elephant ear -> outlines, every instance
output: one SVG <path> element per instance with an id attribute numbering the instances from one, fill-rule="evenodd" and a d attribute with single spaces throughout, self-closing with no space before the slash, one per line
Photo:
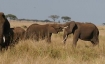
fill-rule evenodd
<path id="1" fill-rule="evenodd" d="M 75 26 L 76 25 L 74 21 L 71 21 L 70 24 L 69 28 L 70 26 L 70 32 L 72 32 L 72 31 Z"/>
<path id="2" fill-rule="evenodd" d="M 75 25 L 75 21 L 70 21 L 72 22 L 68 22 L 66 23 L 64 28 L 70 31 L 68 32 L 71 33 L 72 33 L 72 31 L 76 24 Z"/>
<path id="3" fill-rule="evenodd" d="M 53 33 L 57 34 L 58 32 L 52 27 L 50 25 L 48 29 L 49 33 Z"/>

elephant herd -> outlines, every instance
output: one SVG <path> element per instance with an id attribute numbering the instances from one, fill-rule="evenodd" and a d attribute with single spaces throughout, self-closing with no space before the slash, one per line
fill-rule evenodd
<path id="1" fill-rule="evenodd" d="M 34 24 L 30 25 L 25 31 L 23 28 L 19 27 L 11 28 L 10 25 L 9 21 L 8 21 L 3 12 L 0 12 L 0 49 L 5 48 L 3 47 L 7 47 L 12 44 L 16 44 L 19 40 L 32 39 L 38 41 L 41 39 L 41 40 L 45 39 L 46 41 L 46 42 L 50 43 L 51 41 L 51 37 L 53 33 L 56 34 L 59 32 L 62 32 L 64 29 L 63 37 L 62 35 L 63 39 L 63 43 L 65 44 L 69 34 L 73 34 L 73 45 L 71 46 L 75 47 L 76 47 L 76 46 L 78 39 L 80 39 L 86 41 L 90 41 L 94 46 L 98 44 L 99 44 L 99 31 L 97 27 L 92 23 L 84 23 L 72 21 L 64 23 L 65 24 L 48 24 L 42 25 L 38 24 Z"/>

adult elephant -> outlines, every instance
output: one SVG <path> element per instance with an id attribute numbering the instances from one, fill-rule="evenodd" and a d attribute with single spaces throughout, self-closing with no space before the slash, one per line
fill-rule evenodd
<path id="1" fill-rule="evenodd" d="M 10 38 L 10 44 L 15 44 L 20 40 L 24 39 L 25 34 L 25 30 L 23 28 L 19 27 L 13 27 L 15 28 L 10 28 L 10 36 L 11 40 Z"/>
<path id="2" fill-rule="evenodd" d="M 61 24 L 49 24 L 41 25 L 37 24 L 33 24 L 29 26 L 26 31 L 26 38 L 29 39 L 29 38 L 34 39 L 37 41 L 40 39 L 42 39 L 42 40 L 46 38 L 47 40 L 45 41 L 50 42 L 51 42 L 51 37 L 52 33 L 58 34 L 57 33 L 62 31 L 62 29 L 63 29 Z"/>
<path id="3" fill-rule="evenodd" d="M 66 26 L 65 30 L 64 31 L 63 40 L 64 38 L 63 42 L 65 43 L 69 34 L 73 33 L 73 47 L 77 47 L 76 46 L 78 39 L 79 39 L 87 41 L 91 41 L 92 44 L 95 45 L 99 44 L 99 37 L 98 39 L 99 35 L 99 30 L 98 29 L 94 24 L 90 23 L 83 23 L 73 21 L 69 22 L 68 22 L 63 25 Z"/>
<path id="4" fill-rule="evenodd" d="M 5 38 L 5 45 L 8 45 L 9 43 L 10 38 L 9 35 L 10 31 L 9 33 L 10 28 L 10 24 L 6 17 L 5 16 L 3 12 L 0 12 L 0 49 L 2 49 L 3 39 L 3 35 Z"/>

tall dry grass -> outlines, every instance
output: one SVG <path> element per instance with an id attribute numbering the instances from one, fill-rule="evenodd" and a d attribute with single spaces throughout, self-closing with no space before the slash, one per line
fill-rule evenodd
<path id="1" fill-rule="evenodd" d="M 71 34 L 67 40 L 66 44 L 65 46 L 62 42 L 62 37 L 63 33 L 55 34 L 52 35 L 52 43 L 49 44 L 44 41 L 46 40 L 42 40 L 38 42 L 32 40 L 18 41 L 20 42 L 13 47 L 11 47 L 7 50 L 3 50 L 5 51 L 0 52 L 0 64 L 104 64 L 105 62 L 105 36 L 104 31 L 105 33 L 104 25 L 103 27 L 99 27 L 100 31 L 100 33 L 99 40 L 100 38 L 99 48 L 98 46 L 94 47 L 92 45 L 90 42 L 88 42 L 80 40 L 78 41 L 76 49 L 74 49 L 71 47 L 72 43 L 72 36 Z"/>

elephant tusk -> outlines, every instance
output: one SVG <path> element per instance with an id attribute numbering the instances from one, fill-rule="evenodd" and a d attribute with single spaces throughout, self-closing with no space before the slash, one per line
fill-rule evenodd
<path id="1" fill-rule="evenodd" d="M 67 38 L 67 34 L 63 41 L 64 43 Z"/>
<path id="2" fill-rule="evenodd" d="M 3 37 L 4 43 L 5 41 L 5 37 Z"/>
<path id="3" fill-rule="evenodd" d="M 65 27 L 64 28 L 64 29 L 69 27 L 67 26 Z"/>

